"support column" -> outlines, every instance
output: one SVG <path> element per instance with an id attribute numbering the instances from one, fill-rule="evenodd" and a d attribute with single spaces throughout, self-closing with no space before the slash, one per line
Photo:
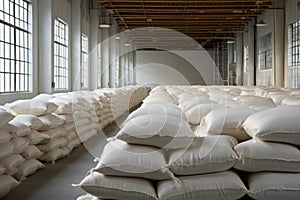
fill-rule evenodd
<path id="1" fill-rule="evenodd" d="M 126 86 L 125 85 L 125 60 L 124 62 L 125 58 L 125 55 L 123 55 L 120 57 L 120 61 L 119 74 L 119 83 L 120 87 Z"/>
<path id="2" fill-rule="evenodd" d="M 51 94 L 52 92 L 52 87 L 53 61 L 53 41 L 52 37 L 53 37 L 51 33 L 53 32 L 52 19 L 53 15 L 52 10 L 53 12 L 53 1 L 51 0 L 47 0 L 49 1 L 38 1 L 38 6 L 39 18 L 38 23 L 41 24 L 38 29 L 39 41 L 39 77 L 38 84 L 39 82 L 39 92 L 42 93 L 46 93 Z"/>
<path id="3" fill-rule="evenodd" d="M 89 44 L 90 44 L 90 48 L 91 50 L 89 56 L 90 54 L 90 89 L 93 90 L 97 89 L 98 69 L 98 65 L 101 63 L 98 63 L 98 37 L 99 27 L 98 29 L 99 23 L 99 13 L 98 9 L 94 9 L 90 10 L 90 17 L 91 21 L 90 32 L 90 36 L 91 38 Z"/>
<path id="4" fill-rule="evenodd" d="M 116 61 L 115 63 L 116 55 L 116 41 L 114 35 L 116 34 L 117 30 L 117 26 L 114 22 L 110 29 L 110 37 L 111 35 L 109 42 L 110 47 L 109 49 L 110 53 L 109 60 L 109 87 L 111 88 L 115 88 L 115 69 Z"/>
<path id="5" fill-rule="evenodd" d="M 124 72 L 124 85 L 127 86 L 128 84 L 128 74 L 129 60 L 129 53 L 127 52 L 124 56 L 124 69 L 125 67 Z"/>
<path id="6" fill-rule="evenodd" d="M 132 86 L 133 82 L 133 54 L 132 50 L 129 54 L 129 82 Z"/>
<path id="7" fill-rule="evenodd" d="M 255 24 L 253 19 L 250 23 L 249 21 L 249 32 L 248 30 L 249 38 L 248 52 L 249 57 L 248 58 L 248 85 L 250 86 L 254 86 L 255 84 L 255 75 L 256 77 L 255 70 L 256 65 L 255 62 L 255 53 L 256 49 L 255 40 Z"/>
<path id="8" fill-rule="evenodd" d="M 243 85 L 243 34 L 241 33 L 237 33 L 236 38 L 236 70 L 236 85 Z"/>
<path id="9" fill-rule="evenodd" d="M 234 44 L 227 44 L 228 46 L 228 67 L 227 65 L 228 72 L 227 76 L 228 84 L 230 85 L 234 85 L 235 80 L 234 75 L 235 77 L 235 66 L 233 69 L 234 63 Z"/>
<path id="10" fill-rule="evenodd" d="M 120 87 L 120 38 L 118 38 L 117 40 L 116 38 L 115 45 L 115 57 L 116 55 L 115 62 L 115 87 Z"/>
<path id="11" fill-rule="evenodd" d="M 274 33 L 276 34 L 273 34 L 274 38 L 274 57 L 273 55 L 274 60 L 275 86 L 279 87 L 283 87 L 284 85 L 284 42 L 285 38 L 284 23 L 284 10 L 274 10 Z"/>
<path id="12" fill-rule="evenodd" d="M 102 38 L 101 47 L 101 84 L 102 88 L 106 88 L 110 85 L 108 85 L 109 79 L 109 41 L 107 40 L 109 37 L 109 29 L 105 28 L 102 28 L 101 31 Z"/>
<path id="13" fill-rule="evenodd" d="M 136 54 L 137 56 L 136 51 L 135 49 L 133 52 L 133 83 L 136 84 L 137 83 L 136 78 Z"/>
<path id="14" fill-rule="evenodd" d="M 72 91 L 79 91 L 81 88 L 81 78 L 80 74 L 81 64 L 81 15 L 77 13 L 81 13 L 81 1 L 76 0 L 72 0 L 72 30 L 72 34 L 71 43 L 72 41 L 71 56 L 72 76 Z"/>

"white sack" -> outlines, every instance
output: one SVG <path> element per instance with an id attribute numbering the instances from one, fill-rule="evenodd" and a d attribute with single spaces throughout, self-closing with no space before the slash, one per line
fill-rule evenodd
<path id="1" fill-rule="evenodd" d="M 28 159 L 30 160 L 26 160 L 25 162 L 18 166 L 18 172 L 13 176 L 19 180 L 23 180 L 28 176 L 36 172 L 37 170 L 42 168 L 45 167 L 42 163 L 35 159 Z"/>
<path id="2" fill-rule="evenodd" d="M 151 182 L 145 179 L 135 178 L 118 177 L 110 176 L 106 176 L 97 172 L 91 172 L 91 174 L 84 178 L 79 185 L 82 189 L 91 194 L 98 197 L 98 198 L 109 199 L 142 199 L 157 200 L 156 192 Z"/>
<path id="3" fill-rule="evenodd" d="M 17 154 L 21 153 L 29 144 L 29 139 L 22 137 L 17 137 L 11 140 L 11 141 L 14 145 L 14 153 Z"/>
<path id="4" fill-rule="evenodd" d="M 235 148 L 236 153 L 239 155 L 239 161 L 236 163 L 235 168 L 244 171 L 253 172 L 268 171 L 291 172 L 300 172 L 300 152 L 298 148 L 294 146 L 288 144 L 268 142 L 250 140 L 239 144 Z"/>
<path id="5" fill-rule="evenodd" d="M 177 175 L 194 175 L 210 173 L 214 172 L 218 172 L 227 170 L 234 166 L 237 161 L 237 156 L 233 149 L 234 145 L 238 142 L 233 138 L 229 136 L 208 136 L 206 137 L 196 138 L 188 149 L 180 149 L 167 152 L 169 158 L 169 162 L 170 168 L 173 173 Z"/>
<path id="6" fill-rule="evenodd" d="M 20 154 L 26 159 L 32 159 L 32 158 L 34 159 L 39 157 L 43 155 L 43 154 L 37 147 L 33 145 L 29 145 L 29 146 L 25 148 L 23 152 Z"/>
<path id="7" fill-rule="evenodd" d="M 14 116 L 5 110 L 1 109 L 0 110 L 0 127 L 4 126 L 5 125 L 14 118 Z"/>
<path id="8" fill-rule="evenodd" d="M 44 125 L 42 121 L 37 117 L 34 115 L 25 114 L 22 114 L 18 115 L 9 123 L 12 124 L 12 122 L 17 121 L 15 122 L 19 122 L 25 125 L 31 129 L 33 130 L 37 130 L 43 126 Z"/>
<path id="9" fill-rule="evenodd" d="M 235 137 L 237 140 L 242 141 L 246 140 L 250 138 L 245 131 L 242 126 L 242 123 L 251 115 L 257 111 L 253 109 L 247 108 L 219 108 L 221 109 L 214 110 L 207 115 L 204 119 L 207 127 L 207 131 L 209 135 L 229 135 Z"/>
<path id="10" fill-rule="evenodd" d="M 9 109 L 10 112 L 15 115 L 22 114 L 30 114 L 38 116 L 52 113 L 56 110 L 58 106 L 55 104 L 50 102 L 37 100 L 18 100 L 16 101 L 5 105 L 7 109 Z"/>
<path id="11" fill-rule="evenodd" d="M 13 178 L 13 177 L 6 175 L 0 175 L 0 199 L 7 195 L 10 191 L 17 187 L 20 183 Z"/>
<path id="12" fill-rule="evenodd" d="M 300 173 L 290 173 L 268 172 L 262 172 L 260 173 L 251 174 L 248 178 L 247 182 L 248 180 L 249 190 L 248 195 L 253 198 L 259 200 L 299 200 L 300 194 Z"/>
<path id="13" fill-rule="evenodd" d="M 288 143 L 300 146 L 300 125 L 299 121 L 300 117 L 300 106 L 283 106 L 274 108 L 259 112 L 252 115 L 243 123 L 243 126 L 248 135 L 249 135 L 253 138 L 257 138 L 264 141 L 270 141 Z"/>
<path id="14" fill-rule="evenodd" d="M 13 154 L 9 156 L 1 160 L 0 159 L 0 164 L 8 170 L 8 171 L 13 169 L 17 167 L 21 164 L 25 162 L 25 159 L 19 154 Z"/>
<path id="15" fill-rule="evenodd" d="M 208 200 L 210 199 L 215 200 L 223 199 L 221 200 L 231 200 L 240 198 L 246 194 L 247 190 L 243 183 L 238 175 L 233 172 L 229 171 L 222 172 L 209 174 L 200 175 L 188 176 L 177 177 L 182 181 L 182 184 L 175 185 L 173 181 L 169 180 L 163 181 L 158 182 L 157 186 L 157 190 L 158 196 L 160 200 L 197 200 L 201 199 Z"/>
<path id="16" fill-rule="evenodd" d="M 2 145 L 2 143 L 6 143 L 6 142 L 10 141 L 11 137 L 12 139 L 11 133 L 10 135 L 7 131 L 3 130 L 0 130 L 0 145 Z"/>
<path id="17" fill-rule="evenodd" d="M 65 122 L 62 118 L 55 114 L 47 114 L 49 115 L 44 115 L 39 117 L 39 118 L 44 124 L 39 130 L 43 131 L 56 128 L 62 126 Z"/>
<path id="18" fill-rule="evenodd" d="M 127 122 L 117 135 L 116 138 L 127 142 L 131 144 L 149 145 L 161 148 L 172 149 L 182 148 L 187 146 L 193 141 L 194 135 L 188 124 L 185 120 L 175 117 L 171 116 L 151 115 L 143 115 L 135 118 Z"/>
<path id="19" fill-rule="evenodd" d="M 206 104 L 198 104 L 192 107 L 185 112 L 185 113 L 190 124 L 196 125 L 200 124 L 200 123 L 205 116 L 210 112 L 213 110 L 221 108 L 223 108 L 225 109 L 223 105 L 218 104 L 214 103 L 210 103 Z"/>
<path id="20" fill-rule="evenodd" d="M 8 143 L 4 143 L 0 145 L 0 160 L 5 158 L 11 155 L 12 153 L 13 155 L 14 149 L 14 144 L 11 142 L 6 142 Z"/>
<path id="21" fill-rule="evenodd" d="M 98 164 L 95 169 L 97 171 L 102 174 L 107 175 L 129 177 L 137 177 L 155 180 L 162 180 L 171 178 L 169 169 L 168 169 L 166 160 L 163 154 L 159 149 L 152 147 L 147 146 L 131 145 L 119 140 L 117 140 L 107 144 L 104 149 Z"/>

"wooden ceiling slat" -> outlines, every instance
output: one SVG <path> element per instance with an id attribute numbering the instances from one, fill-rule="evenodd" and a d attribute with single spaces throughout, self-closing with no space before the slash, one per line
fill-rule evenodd
<path id="1" fill-rule="evenodd" d="M 110 17 L 113 17 L 122 29 L 133 29 L 147 27 L 159 27 L 176 30 L 189 36 L 206 45 L 212 45 L 215 41 L 219 41 L 224 38 L 232 37 L 235 32 L 242 31 L 243 27 L 254 17 L 260 15 L 265 11 L 273 7 L 275 0 L 187 0 L 115 0 L 98 0 L 100 6 L 104 8 L 108 11 Z M 147 36 L 147 33 L 142 32 L 135 32 L 135 34 L 130 37 L 135 41 L 141 43 L 151 41 L 151 36 Z M 170 36 L 170 32 L 166 32 L 166 36 L 159 39 L 161 43 L 173 41 Z M 164 33 L 160 33 L 162 36 Z"/>

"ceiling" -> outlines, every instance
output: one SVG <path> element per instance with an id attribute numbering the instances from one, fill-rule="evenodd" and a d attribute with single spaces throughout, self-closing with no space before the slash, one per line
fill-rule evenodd
<path id="1" fill-rule="evenodd" d="M 260 15 L 266 10 L 273 7 L 274 0 L 172 0 L 98 0 L 100 6 L 106 10 L 110 17 L 114 18 L 119 26 L 123 30 L 127 30 L 131 39 L 137 44 L 141 44 L 146 47 L 154 42 L 160 46 L 176 44 L 182 37 L 178 38 L 176 33 L 172 36 L 171 31 L 162 29 L 157 33 L 158 35 L 153 36 L 153 32 L 151 27 L 159 27 L 180 32 L 192 38 L 204 47 L 208 48 L 213 46 L 216 42 L 227 39 L 232 38 L 236 32 L 241 31 L 245 25 L 254 17 Z M 143 28 L 142 31 L 128 31 L 128 30 Z M 148 29 L 149 31 L 144 31 Z"/>

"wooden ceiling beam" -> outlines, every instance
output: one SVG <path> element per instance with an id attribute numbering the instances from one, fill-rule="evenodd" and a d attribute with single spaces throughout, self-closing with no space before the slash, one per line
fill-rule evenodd
<path id="1" fill-rule="evenodd" d="M 157 7 L 162 8 L 166 8 L 179 7 L 184 8 L 182 7 L 189 8 L 200 8 L 204 7 L 209 8 L 217 8 L 221 6 L 223 7 L 221 8 L 235 8 L 240 9 L 245 7 L 248 8 L 255 8 L 257 9 L 263 7 L 271 7 L 274 5 L 270 2 L 265 2 L 258 5 L 259 4 L 254 4 L 251 2 L 242 2 L 236 1 L 233 3 L 215 3 L 212 1 L 204 3 L 198 2 L 194 3 L 189 1 L 187 2 L 178 3 L 177 1 L 174 1 L 170 3 L 146 3 L 142 4 L 142 0 L 138 2 L 122 3 L 110 3 L 112 2 L 101 3 L 100 5 L 104 7 L 112 7 L 120 9 L 123 8 L 142 7 L 140 6 L 144 5 L 144 8 L 153 8 Z"/>
<path id="2" fill-rule="evenodd" d="M 237 9 L 233 8 L 227 8 L 219 7 L 221 8 L 212 7 L 208 7 L 194 8 L 196 7 L 188 8 L 183 9 L 185 8 L 179 6 L 173 7 L 164 8 L 157 6 L 158 7 L 149 8 L 145 7 L 145 11 L 148 13 L 174 12 L 189 13 L 237 13 L 255 13 L 263 11 L 269 9 L 268 7 L 260 7 L 259 9 L 255 8 L 248 8 L 240 9 L 242 8 Z M 112 10 L 117 11 L 120 13 L 129 12 L 137 13 L 135 12 L 144 12 L 144 8 L 138 7 L 136 8 L 132 7 L 130 8 L 115 8 Z"/>
<path id="3" fill-rule="evenodd" d="M 230 13 L 226 14 L 222 13 L 200 13 L 186 14 L 182 15 L 182 14 L 173 16 L 176 13 L 163 13 L 165 14 L 159 13 L 154 13 L 154 14 L 147 16 L 152 19 L 159 18 L 177 19 L 180 18 L 191 18 L 204 17 L 208 18 L 213 17 L 223 17 L 221 18 L 230 17 L 254 17 L 260 14 L 256 13 L 258 14 L 252 13 L 243 14 L 239 13 Z M 145 15 L 140 13 L 123 13 L 122 18 L 124 19 L 143 18 L 145 17 Z M 113 14 L 110 16 L 118 18 L 119 17 L 117 14 Z"/>
<path id="4" fill-rule="evenodd" d="M 259 1 L 257 0 L 213 0 L 215 1 L 207 0 L 190 0 L 189 3 L 206 3 L 210 2 L 219 3 L 230 3 L 243 2 L 248 3 L 250 2 L 255 3 Z M 184 3 L 187 1 L 185 0 L 175 0 L 177 1 L 171 0 L 143 0 L 145 4 L 146 3 L 175 3 L 173 2 L 180 3 Z M 141 0 L 129 0 L 131 1 L 125 0 L 97 0 L 101 3 L 105 3 L 109 2 L 114 3 L 126 3 L 141 2 Z M 272 3 L 275 1 L 273 0 L 261 0 L 262 3 L 268 2 Z"/>
<path id="5" fill-rule="evenodd" d="M 115 0 L 98 0 L 100 6 L 106 10 L 110 17 L 115 19 L 119 26 L 123 30 L 127 30 L 127 33 L 132 40 L 138 42 L 141 46 L 144 43 L 153 42 L 153 37 L 158 37 L 154 40 L 160 41 L 161 45 L 165 44 L 174 43 L 174 48 L 176 48 L 176 40 L 189 41 L 189 36 L 203 45 L 209 47 L 213 47 L 215 42 L 219 42 L 227 38 L 231 38 L 237 32 L 243 32 L 243 27 L 254 17 L 261 15 L 265 11 L 274 7 L 274 0 L 187 0 Z M 155 31 L 147 30 L 148 27 Z M 183 40 L 182 37 L 188 37 Z M 98 16 L 101 18 L 104 16 Z"/>

